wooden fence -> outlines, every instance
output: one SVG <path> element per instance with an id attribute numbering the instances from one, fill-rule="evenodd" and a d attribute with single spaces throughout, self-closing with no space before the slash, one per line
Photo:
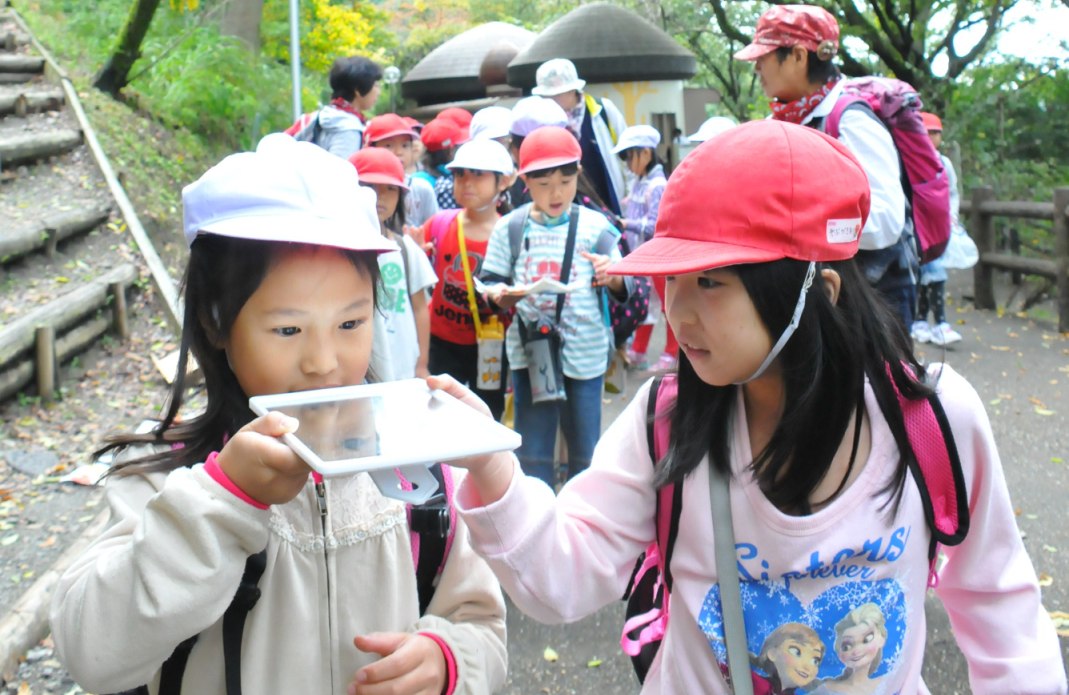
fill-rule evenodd
<path id="1" fill-rule="evenodd" d="M 1069 332 L 1069 186 L 1054 189 L 1053 202 L 1007 201 L 996 201 L 993 187 L 981 186 L 973 189 L 971 199 L 962 201 L 960 213 L 969 219 L 968 227 L 979 249 L 979 261 L 974 268 L 974 302 L 979 309 L 996 309 L 993 287 L 993 270 L 1002 270 L 1045 277 L 1054 281 L 1057 292 L 1059 332 Z M 994 217 L 1001 217 L 1048 220 L 1053 222 L 1054 258 L 1026 258 L 1011 252 L 999 251 Z"/>

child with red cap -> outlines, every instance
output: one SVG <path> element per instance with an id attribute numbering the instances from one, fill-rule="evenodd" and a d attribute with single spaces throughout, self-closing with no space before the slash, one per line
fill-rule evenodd
<path id="1" fill-rule="evenodd" d="M 438 211 L 438 207 L 433 185 L 421 177 L 414 176 L 416 156 L 414 147 L 420 136 L 413 128 L 409 121 L 394 113 L 389 113 L 372 118 L 368 123 L 364 134 L 366 144 L 373 147 L 382 147 L 390 151 L 400 159 L 405 171 L 405 182 L 408 189 L 404 202 L 405 218 L 406 223 L 412 225 L 421 225 Z"/>
<path id="2" fill-rule="evenodd" d="M 669 597 L 659 615 L 636 616 L 639 645 L 660 643 L 644 680 L 643 693 L 733 693 L 846 692 L 927 693 L 921 676 L 925 647 L 925 605 L 930 583 L 946 608 L 969 669 L 971 692 L 1064 695 L 1067 683 L 1058 638 L 1043 606 L 1037 578 L 1023 544 L 983 401 L 949 364 L 922 365 L 913 354 L 908 334 L 860 272 L 854 257 L 870 208 L 870 188 L 864 168 L 842 143 L 812 129 L 768 119 L 736 127 L 697 147 L 672 174 L 664 193 L 654 237 L 611 268 L 609 272 L 667 277 L 667 316 L 680 341 L 679 371 L 641 388 L 632 403 L 602 436 L 589 469 L 565 485 L 557 497 L 506 453 L 452 462 L 470 471 L 455 497 L 477 551 L 487 559 L 517 607 L 548 624 L 577 620 L 617 600 L 631 578 L 636 559 L 656 538 Z M 943 534 L 945 560 L 937 572 L 925 479 L 910 472 L 916 457 L 939 455 L 934 446 L 914 454 L 904 412 L 927 407 L 953 437 L 940 442 L 962 483 L 956 539 Z M 847 649 L 836 628 L 854 609 L 871 603 L 882 616 L 851 627 Z M 676 500 L 674 534 L 660 534 L 658 506 Z M 476 397 L 446 377 L 429 381 L 480 408 Z M 799 636 L 772 652 L 768 645 L 789 627 Z"/>
<path id="3" fill-rule="evenodd" d="M 376 210 L 383 235 L 393 240 L 400 248 L 399 252 L 382 254 L 379 258 L 380 278 L 378 306 L 373 369 L 378 380 L 385 381 L 428 375 L 430 320 L 426 291 L 437 283 L 437 277 L 426 256 L 414 241 L 402 232 L 405 222 L 404 197 L 407 190 L 403 166 L 400 160 L 387 149 L 370 147 L 355 153 L 349 160 L 356 168 L 360 184 L 373 189 L 377 197 Z"/>
<path id="4" fill-rule="evenodd" d="M 752 61 L 765 94 L 771 99 L 772 118 L 824 130 L 825 121 L 843 94 L 841 74 L 833 60 L 839 49 L 839 26 L 834 16 L 821 7 L 810 5 L 776 5 L 764 12 L 759 19 L 752 42 L 734 55 L 737 60 Z M 839 125 L 839 138 L 857 158 L 864 168 L 872 191 L 872 209 L 861 238 L 857 260 L 865 275 L 897 313 L 907 330 L 912 324 L 916 301 L 917 260 L 910 241 L 912 220 L 908 217 L 905 193 L 902 187 L 899 157 L 890 133 L 873 113 L 856 106 L 844 110 Z"/>
<path id="5" fill-rule="evenodd" d="M 558 423 L 568 446 L 568 479 L 587 467 L 600 431 L 603 379 L 613 344 L 611 328 L 604 323 L 601 286 L 617 297 L 628 295 L 624 279 L 605 274 L 610 261 L 619 259 L 618 234 L 602 214 L 574 204 L 582 152 L 577 139 L 563 127 L 545 126 L 526 136 L 519 150 L 520 170 L 533 201 L 498 221 L 487 247 L 481 274 L 484 283 L 499 283 L 489 298 L 504 309 L 515 305 L 516 315 L 507 333 L 507 355 L 512 371 L 516 429 L 524 438 L 518 453 L 524 469 L 553 487 L 556 483 L 555 441 Z M 540 281 L 544 291 L 533 291 L 527 288 Z"/>
<path id="6" fill-rule="evenodd" d="M 961 242 L 964 233 L 966 242 L 970 241 L 959 219 L 960 195 L 958 191 L 956 172 L 949 158 L 940 153 L 950 188 L 951 239 L 943 256 L 921 266 L 918 290 L 918 311 L 911 329 L 912 336 L 915 341 L 923 343 L 929 342 L 937 346 L 947 346 L 962 341 L 962 335 L 952 328 L 946 319 L 945 302 L 948 262 L 956 268 L 969 268 L 973 263 L 963 264 L 955 261 L 956 257 L 952 244 Z M 943 124 L 937 115 L 922 111 L 921 118 L 937 151 L 942 143 Z M 929 310 L 935 323 L 928 323 Z"/>
<path id="7" fill-rule="evenodd" d="M 452 176 L 446 166 L 453 158 L 457 147 L 468 140 L 467 126 L 458 124 L 455 118 L 444 118 L 439 115 L 428 123 L 419 134 L 425 153 L 423 170 L 416 175 L 424 178 L 433 184 L 439 209 L 443 210 L 459 208 L 452 192 Z"/>

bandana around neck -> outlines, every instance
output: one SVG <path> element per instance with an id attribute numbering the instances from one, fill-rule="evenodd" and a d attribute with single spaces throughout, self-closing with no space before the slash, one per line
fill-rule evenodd
<path id="1" fill-rule="evenodd" d="M 792 123 L 799 124 L 824 100 L 836 84 L 839 79 L 832 79 L 815 92 L 799 99 L 788 102 L 771 101 L 770 105 L 773 119 Z"/>
<path id="2" fill-rule="evenodd" d="M 355 116 L 360 119 L 361 123 L 366 123 L 366 118 L 361 112 L 353 107 L 349 102 L 339 96 L 331 101 L 331 105 L 340 110 Z"/>

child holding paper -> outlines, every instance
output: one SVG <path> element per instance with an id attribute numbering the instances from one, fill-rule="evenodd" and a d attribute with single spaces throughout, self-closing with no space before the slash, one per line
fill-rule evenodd
<path id="1" fill-rule="evenodd" d="M 466 528 L 459 522 L 428 608 L 421 616 L 405 505 L 382 496 L 366 474 L 322 480 L 278 438 L 301 424 L 277 412 L 255 419 L 247 404 L 251 396 L 363 383 L 371 354 L 379 255 L 397 248 L 379 233 L 371 192 L 360 188 L 352 165 L 318 148 L 277 133 L 264 139 L 255 152 L 231 155 L 183 191 L 186 239 L 191 249 L 184 290 L 185 318 L 178 373 L 162 420 L 150 434 L 117 437 L 104 449 L 122 452 L 105 489 L 113 524 L 59 580 L 51 611 L 52 631 L 62 663 L 82 686 L 94 692 L 116 692 L 148 685 L 144 692 L 220 693 L 226 691 L 224 617 L 250 557 L 265 551 L 259 599 L 248 613 L 240 642 L 240 685 L 246 693 L 448 693 L 485 695 L 504 684 L 506 663 L 504 608 L 500 591 L 485 563 L 472 553 Z M 204 413 L 178 421 L 188 385 L 182 375 L 191 354 L 204 373 L 207 404 Z M 198 635 L 184 667 L 175 668 L 176 646 Z"/>

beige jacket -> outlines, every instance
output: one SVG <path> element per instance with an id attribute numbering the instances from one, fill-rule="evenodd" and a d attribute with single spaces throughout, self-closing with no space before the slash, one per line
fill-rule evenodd
<path id="1" fill-rule="evenodd" d="M 255 509 L 223 488 L 198 465 L 190 469 L 110 480 L 106 497 L 112 512 L 112 526 L 65 572 L 55 591 L 51 612 L 53 635 L 62 662 L 79 684 L 91 692 L 116 692 L 148 682 L 155 693 L 159 668 L 180 641 L 199 633 L 186 668 L 182 693 L 223 693 L 222 616 L 238 586 L 247 557 L 267 547 L 267 567 L 258 585 L 263 595 L 247 618 L 242 646 L 243 692 L 315 695 L 344 692 L 357 669 L 379 658 L 356 650 L 353 637 L 375 631 L 432 631 L 450 645 L 458 667 L 457 695 L 485 695 L 502 687 L 506 673 L 504 604 L 500 589 L 487 564 L 471 550 L 467 528 L 459 520 L 454 541 L 428 614 L 420 618 L 408 525 L 403 504 L 383 497 L 366 474 L 326 482 L 326 514 L 322 518 L 316 488 L 311 482 L 292 502 L 266 510 Z"/>

